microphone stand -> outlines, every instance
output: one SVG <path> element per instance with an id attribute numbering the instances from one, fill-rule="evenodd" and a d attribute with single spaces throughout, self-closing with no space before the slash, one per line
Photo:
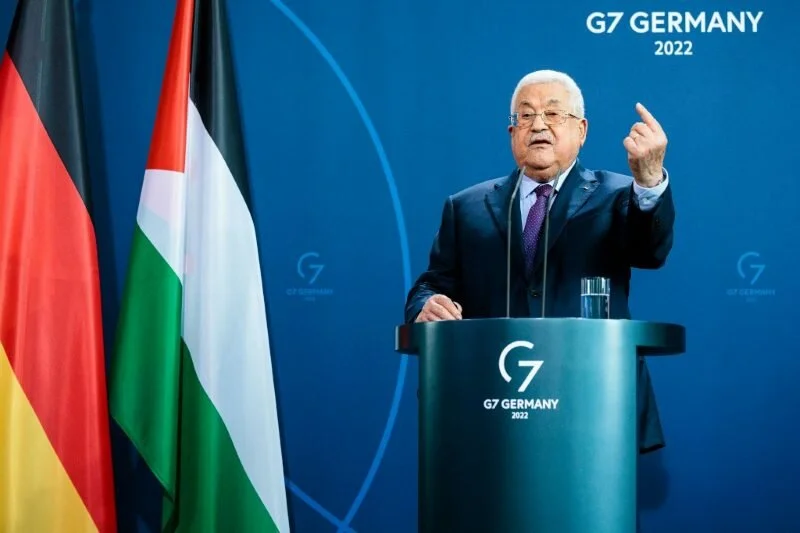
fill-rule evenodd
<path id="1" fill-rule="evenodd" d="M 561 178 L 561 169 L 559 168 L 556 174 L 555 184 L 554 184 L 552 193 L 548 199 L 548 203 L 545 215 L 544 230 L 544 247 L 543 270 L 542 297 L 542 303 L 541 318 L 545 318 L 547 283 L 547 267 L 549 248 L 549 223 L 551 207 L 558 190 L 558 185 Z"/>
<path id="2" fill-rule="evenodd" d="M 513 209 L 514 201 L 524 175 L 526 167 L 523 165 L 519 172 L 508 206 L 507 245 L 507 277 L 506 300 L 506 318 L 510 318 L 511 264 L 512 217 L 515 210 Z"/>

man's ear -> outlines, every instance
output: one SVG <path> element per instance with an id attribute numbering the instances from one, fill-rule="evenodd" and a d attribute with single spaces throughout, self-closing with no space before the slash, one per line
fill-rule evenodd
<path id="1" fill-rule="evenodd" d="M 585 117 L 579 121 L 580 139 L 580 144 L 582 148 L 587 138 L 588 130 L 588 121 Z"/>

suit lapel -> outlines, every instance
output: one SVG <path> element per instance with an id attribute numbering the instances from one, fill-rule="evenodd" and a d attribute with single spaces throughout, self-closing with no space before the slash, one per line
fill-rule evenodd
<path id="1" fill-rule="evenodd" d="M 495 185 L 494 189 L 486 194 L 485 201 L 503 243 L 503 251 L 507 249 L 508 243 L 509 227 L 508 223 L 509 205 L 516 181 L 519 175 L 519 168 L 509 175 L 507 179 Z M 522 247 L 519 192 L 518 190 L 512 208 L 511 224 L 511 263 L 512 277 L 516 278 L 520 273 L 524 272 L 524 259 Z"/>
<path id="2" fill-rule="evenodd" d="M 549 216 L 549 237 L 544 239 L 544 227 L 537 246 L 537 250 L 532 271 L 537 274 L 543 263 L 545 241 L 548 241 L 548 247 L 551 251 L 566 224 L 579 210 L 596 190 L 598 182 L 591 172 L 585 170 L 577 161 L 573 168 L 567 176 L 553 202 Z"/>

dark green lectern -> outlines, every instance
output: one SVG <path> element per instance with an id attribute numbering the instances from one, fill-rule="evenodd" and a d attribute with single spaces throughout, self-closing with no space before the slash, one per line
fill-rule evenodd
<path id="1" fill-rule="evenodd" d="M 638 321 L 568 318 L 541 319 L 499 318 L 402 325 L 396 329 L 396 351 L 419 356 L 419 532 L 426 533 L 634 533 L 636 520 L 637 396 L 637 355 L 669 355 L 684 352 L 686 332 L 682 326 Z"/>

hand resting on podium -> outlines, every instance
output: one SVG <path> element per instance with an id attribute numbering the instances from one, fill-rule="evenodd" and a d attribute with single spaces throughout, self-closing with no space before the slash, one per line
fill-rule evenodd
<path id="1" fill-rule="evenodd" d="M 462 320 L 462 308 L 460 304 L 452 300 L 447 296 L 443 294 L 435 294 L 428 299 L 414 322 L 429 322 L 445 320 Z"/>

